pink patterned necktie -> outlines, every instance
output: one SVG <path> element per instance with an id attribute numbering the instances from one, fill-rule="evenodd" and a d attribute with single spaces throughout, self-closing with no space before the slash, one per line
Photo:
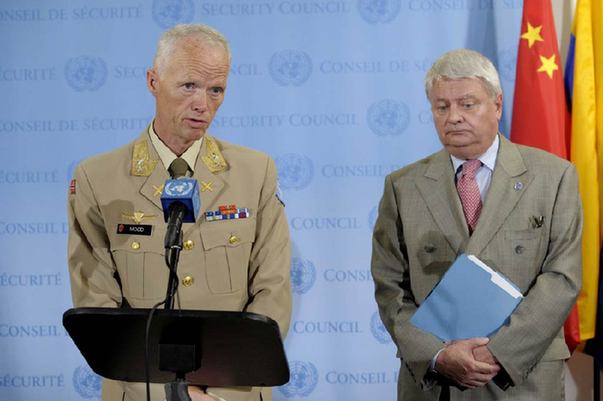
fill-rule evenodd
<path id="1" fill-rule="evenodd" d="M 467 160 L 462 166 L 461 176 L 457 179 L 457 188 L 461 201 L 466 221 L 469 227 L 470 234 L 472 233 L 477 223 L 482 207 L 481 197 L 475 174 L 482 164 L 480 160 Z"/>

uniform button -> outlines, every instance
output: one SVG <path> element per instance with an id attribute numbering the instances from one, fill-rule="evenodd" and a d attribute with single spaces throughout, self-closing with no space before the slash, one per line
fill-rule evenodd
<path id="1" fill-rule="evenodd" d="M 136 241 L 133 241 L 131 245 L 131 248 L 135 250 L 139 249 L 140 247 L 140 243 Z"/>
<path id="2" fill-rule="evenodd" d="M 239 238 L 235 235 L 233 234 L 229 237 L 228 242 L 232 245 L 233 245 L 239 242 Z"/>
<path id="3" fill-rule="evenodd" d="M 525 249 L 523 246 L 519 245 L 515 247 L 515 253 L 518 254 L 522 254 Z"/>
<path id="4" fill-rule="evenodd" d="M 191 239 L 184 241 L 184 242 L 183 246 L 185 250 L 192 250 L 194 247 L 194 243 Z"/>
<path id="5" fill-rule="evenodd" d="M 190 287 L 193 283 L 194 282 L 194 278 L 191 276 L 185 276 L 182 280 L 182 284 L 186 287 Z"/>

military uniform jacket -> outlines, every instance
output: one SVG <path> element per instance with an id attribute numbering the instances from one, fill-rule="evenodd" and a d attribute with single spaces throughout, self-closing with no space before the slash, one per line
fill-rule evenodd
<path id="1" fill-rule="evenodd" d="M 507 277 L 519 287 L 525 297 L 511 316 L 510 323 L 491 336 L 488 348 L 504 368 L 510 387 L 505 392 L 492 382 L 479 389 L 461 391 L 451 387 L 451 400 L 561 400 L 562 393 L 549 397 L 543 391 L 548 388 L 559 388 L 558 377 L 547 378 L 547 362 L 552 361 L 563 368 L 559 361 L 570 356 L 562 335 L 564 321 L 576 298 L 581 285 L 581 241 L 582 217 L 575 168 L 570 163 L 540 150 L 513 144 L 500 135 L 500 147 L 490 186 L 474 233 L 470 237 L 455 184 L 455 176 L 449 154 L 443 150 L 387 176 L 373 238 L 372 271 L 376 287 L 375 292 L 382 320 L 398 348 L 398 355 L 402 360 L 398 385 L 398 400 L 438 400 L 441 389 L 439 384 L 433 385 L 425 378 L 432 358 L 444 345 L 439 339 L 418 329 L 408 322 L 410 318 L 458 255 L 462 253 L 473 254 Z"/>
<path id="2" fill-rule="evenodd" d="M 276 195 L 277 175 L 274 162 L 265 154 L 218 140 L 206 135 L 203 140 L 193 176 L 200 184 L 201 211 L 197 222 L 183 224 L 184 248 L 180 255 L 178 270 L 180 282 L 174 308 L 255 312 L 266 315 L 277 321 L 283 337 L 288 328 L 291 309 L 289 232 L 283 204 Z M 164 238 L 166 230 L 160 198 L 163 185 L 170 176 L 160 160 L 145 130 L 137 140 L 119 149 L 84 160 L 76 169 L 70 191 L 68 212 L 70 228 L 68 253 L 73 302 L 76 307 L 131 307 L 148 308 L 163 299 L 166 293 L 168 273 L 164 258 Z M 106 382 L 103 391 L 103 400 L 144 400 L 144 385 Z M 270 390 L 254 388 L 217 388 L 209 390 L 229 401 L 270 399 Z M 204 213 L 230 205 L 249 210 L 247 218 L 207 221 Z M 151 225 L 151 235 L 141 235 L 128 226 Z M 153 386 L 153 400 L 163 400 L 163 386 Z"/>

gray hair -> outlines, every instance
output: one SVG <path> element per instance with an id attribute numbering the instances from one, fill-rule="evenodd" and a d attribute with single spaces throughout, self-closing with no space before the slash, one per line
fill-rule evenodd
<path id="1" fill-rule="evenodd" d="M 231 54 L 228 42 L 224 36 L 217 30 L 207 25 L 201 24 L 178 24 L 162 34 L 159 40 L 156 53 L 154 58 L 153 65 L 158 71 L 162 69 L 165 62 L 173 51 L 175 43 L 182 39 L 191 37 L 196 38 L 208 43 L 222 47 L 226 51 L 229 64 L 231 61 Z"/>
<path id="2" fill-rule="evenodd" d="M 425 80 L 425 89 L 427 97 L 429 98 L 431 90 L 435 82 L 442 79 L 447 80 L 456 80 L 470 78 L 479 78 L 485 85 L 487 90 L 493 98 L 502 94 L 502 90 L 498 73 L 496 69 L 490 60 L 481 54 L 475 51 L 467 49 L 458 49 L 445 53 L 436 60 L 426 75 Z"/>

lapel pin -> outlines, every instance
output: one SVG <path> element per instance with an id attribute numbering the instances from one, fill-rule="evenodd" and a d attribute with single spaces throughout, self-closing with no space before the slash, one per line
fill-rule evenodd
<path id="1" fill-rule="evenodd" d="M 532 216 L 530 219 L 532 226 L 532 228 L 540 228 L 543 226 L 544 222 L 544 216 L 540 215 L 542 216 Z"/>

